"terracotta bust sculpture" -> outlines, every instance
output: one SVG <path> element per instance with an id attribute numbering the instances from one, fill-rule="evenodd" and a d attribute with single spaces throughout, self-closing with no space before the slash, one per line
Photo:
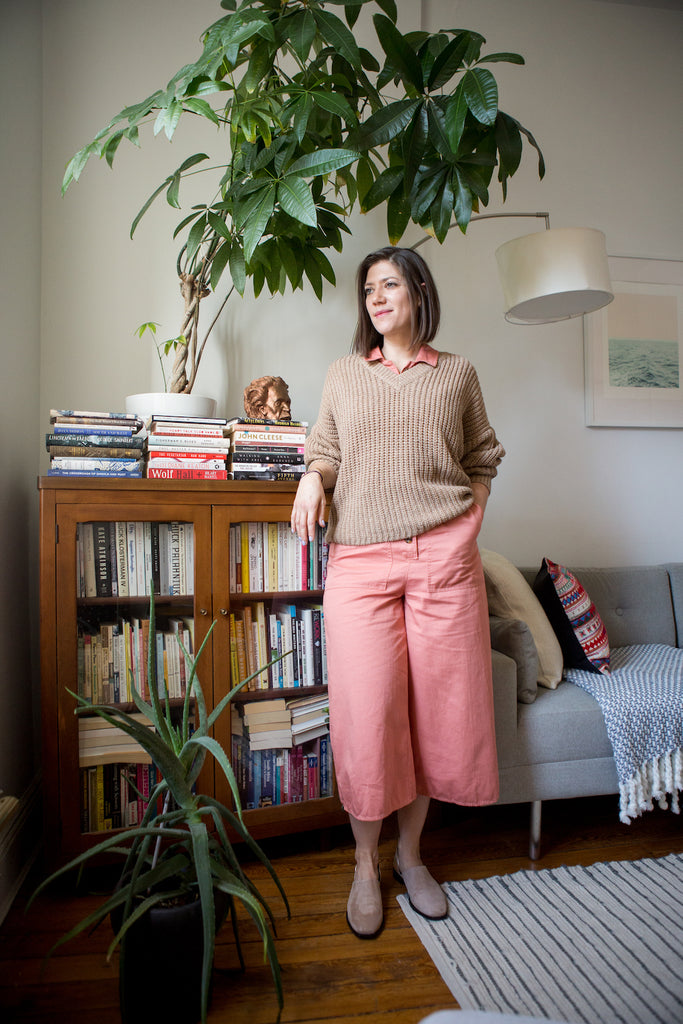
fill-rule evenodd
<path id="1" fill-rule="evenodd" d="M 288 420 L 291 416 L 291 402 L 287 384 L 281 377 L 271 376 L 264 376 L 252 381 L 244 390 L 244 409 L 249 418 L 280 420 Z"/>

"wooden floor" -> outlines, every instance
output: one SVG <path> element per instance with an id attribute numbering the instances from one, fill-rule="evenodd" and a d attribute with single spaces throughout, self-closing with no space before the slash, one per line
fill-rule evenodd
<path id="1" fill-rule="evenodd" d="M 348 931 L 344 914 L 352 873 L 352 845 L 346 828 L 330 834 L 292 837 L 265 845 L 291 901 L 292 917 L 288 920 L 259 864 L 248 871 L 272 904 L 277 917 L 277 945 L 285 991 L 283 1022 L 314 1022 L 342 1024 L 416 1024 L 433 1011 L 456 1007 L 453 999 L 395 901 L 401 887 L 392 879 L 393 825 L 386 824 L 381 850 L 386 917 L 386 928 L 375 941 L 360 941 Z M 25 914 L 25 893 L 21 894 L 0 929 L 0 1022 L 30 1024 L 114 1024 L 119 1021 L 116 959 L 107 964 L 104 954 L 111 935 L 105 925 L 91 936 L 71 942 L 45 963 L 42 958 L 54 940 L 96 904 L 94 895 L 77 895 L 67 888 L 39 899 Z M 544 804 L 543 853 L 535 868 L 662 855 L 683 851 L 683 817 L 655 809 L 628 826 L 618 823 L 616 796 Z M 439 881 L 503 874 L 534 867 L 527 855 L 527 809 L 521 806 L 471 810 L 444 808 L 423 839 L 423 856 Z M 248 921 L 243 932 L 248 971 L 239 973 L 228 928 L 219 937 L 210 1024 L 271 1024 L 278 1014 L 271 981 L 254 929 Z M 173 985 L 173 965 L 166 983 Z"/>

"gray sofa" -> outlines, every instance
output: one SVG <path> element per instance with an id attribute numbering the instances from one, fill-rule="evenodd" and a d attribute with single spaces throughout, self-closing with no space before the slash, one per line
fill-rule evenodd
<path id="1" fill-rule="evenodd" d="M 535 697 L 527 691 L 530 671 L 533 678 L 536 666 L 526 663 L 534 656 L 518 644 L 510 645 L 509 621 L 506 641 L 497 642 L 492 618 L 492 648 L 495 710 L 500 779 L 500 804 L 531 803 L 530 856 L 535 860 L 540 854 L 541 808 L 544 800 L 619 793 L 617 772 L 602 713 L 595 699 L 579 687 L 563 679 L 554 690 L 539 685 Z M 683 563 L 653 566 L 597 569 L 572 569 L 593 601 L 607 629 L 611 649 L 625 645 L 655 643 L 683 647 Z M 526 581 L 532 585 L 538 568 L 520 570 Z M 527 703 L 518 701 L 518 692 Z"/>

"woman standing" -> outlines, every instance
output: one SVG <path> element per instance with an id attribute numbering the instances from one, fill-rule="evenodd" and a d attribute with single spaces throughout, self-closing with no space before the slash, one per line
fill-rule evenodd
<path id="1" fill-rule="evenodd" d="M 325 382 L 319 416 L 306 443 L 306 472 L 299 485 L 291 516 L 292 529 L 305 544 L 318 523 L 324 526 L 325 489 L 333 490 L 327 536 L 330 546 L 324 604 L 328 664 L 331 740 L 340 799 L 349 814 L 356 845 L 356 868 L 346 913 L 350 928 L 361 938 L 375 937 L 384 923 L 377 852 L 383 818 L 397 810 L 399 834 L 393 872 L 405 885 L 413 909 L 433 920 L 447 915 L 446 895 L 420 860 L 420 839 L 431 798 L 472 806 L 494 803 L 499 793 L 493 712 L 488 614 L 477 541 L 492 480 L 504 451 L 488 421 L 476 373 L 466 358 L 431 348 L 440 320 L 439 296 L 426 263 L 414 250 L 389 247 L 367 256 L 357 272 L 358 320 L 352 354 L 332 363 Z"/>

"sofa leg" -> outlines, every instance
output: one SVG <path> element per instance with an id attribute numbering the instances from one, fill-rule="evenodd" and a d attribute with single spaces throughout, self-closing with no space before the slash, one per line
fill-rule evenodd
<path id="1" fill-rule="evenodd" d="M 536 800 L 531 803 L 529 846 L 529 859 L 536 860 L 540 858 L 541 830 L 542 800 Z"/>

